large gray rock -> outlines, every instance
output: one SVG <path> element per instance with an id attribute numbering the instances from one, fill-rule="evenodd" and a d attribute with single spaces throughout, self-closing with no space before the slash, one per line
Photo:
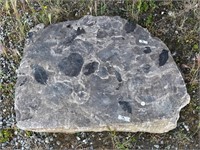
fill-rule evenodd
<path id="1" fill-rule="evenodd" d="M 159 39 L 151 36 L 149 32 L 140 26 L 119 17 L 109 17 L 103 16 L 99 17 L 85 16 L 79 20 L 73 21 L 68 21 L 51 25 L 43 29 L 43 26 L 39 25 L 29 32 L 29 36 L 24 51 L 24 55 L 19 68 L 17 72 L 18 76 L 15 95 L 15 107 L 17 119 L 17 126 L 22 129 L 40 132 L 65 132 L 96 131 L 103 131 L 110 130 L 136 132 L 141 131 L 156 133 L 166 132 L 175 128 L 179 117 L 179 112 L 185 105 L 189 103 L 190 98 L 187 93 L 184 81 L 166 45 Z"/>

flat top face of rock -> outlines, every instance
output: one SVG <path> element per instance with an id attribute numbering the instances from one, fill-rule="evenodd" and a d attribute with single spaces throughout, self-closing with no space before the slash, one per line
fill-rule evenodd
<path id="1" fill-rule="evenodd" d="M 68 21 L 51 25 L 36 32 L 32 31 L 32 36 L 26 44 L 22 61 L 17 73 L 18 77 L 15 94 L 15 107 L 17 118 L 17 126 L 23 129 L 38 131 L 50 131 L 55 132 L 64 131 L 68 132 L 85 131 L 101 131 L 108 130 L 107 126 L 120 131 L 130 131 L 165 132 L 174 128 L 179 115 L 179 110 L 189 102 L 189 97 L 187 93 L 183 79 L 166 45 L 158 39 L 151 36 L 149 32 L 140 26 L 119 17 L 112 17 L 102 16 L 98 17 L 86 16 L 76 21 Z"/>

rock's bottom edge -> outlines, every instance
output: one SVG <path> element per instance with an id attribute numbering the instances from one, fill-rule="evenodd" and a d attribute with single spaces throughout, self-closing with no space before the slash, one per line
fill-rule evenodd
<path id="1" fill-rule="evenodd" d="M 153 122 L 147 122 L 140 124 L 139 123 L 135 124 L 127 124 L 107 125 L 95 127 L 90 127 L 70 128 L 61 127 L 51 128 L 40 127 L 36 128 L 27 127 L 23 125 L 22 126 L 23 122 L 19 122 L 17 123 L 17 127 L 23 130 L 26 130 L 36 132 L 48 132 L 53 133 L 57 132 L 62 133 L 70 133 L 72 134 L 78 132 L 99 132 L 108 131 L 127 132 L 140 132 L 159 133 L 164 133 L 176 128 L 177 124 L 175 120 L 177 119 L 173 119 L 173 123 L 170 118 L 170 122 L 168 119 L 164 119 L 162 120 L 157 120 Z"/>

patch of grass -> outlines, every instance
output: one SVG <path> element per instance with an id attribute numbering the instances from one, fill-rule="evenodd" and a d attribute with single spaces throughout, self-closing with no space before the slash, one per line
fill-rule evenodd
<path id="1" fill-rule="evenodd" d="M 151 0 L 147 1 L 143 0 L 138 0 L 136 4 L 135 5 L 136 12 L 138 16 L 138 18 L 140 18 L 143 20 L 139 21 L 141 19 L 138 19 L 138 21 L 143 23 L 145 26 L 146 27 L 150 27 L 152 25 L 154 16 L 153 14 L 155 9 L 158 7 L 155 2 L 155 0 Z"/>
<path id="2" fill-rule="evenodd" d="M 199 50 L 199 46 L 196 42 L 196 44 L 194 44 L 192 49 L 195 50 L 193 51 Z"/>
<path id="3" fill-rule="evenodd" d="M 188 136 L 187 134 L 182 131 L 180 131 L 176 133 L 177 139 L 181 142 L 179 143 L 185 144 L 189 144 L 191 140 Z"/>
<path id="4" fill-rule="evenodd" d="M 99 11 L 100 9 L 99 14 L 101 15 L 105 14 L 107 9 L 107 6 L 105 1 L 104 1 L 100 3 L 100 7 Z"/>
<path id="5" fill-rule="evenodd" d="M 147 26 L 148 26 L 152 25 L 153 21 L 153 15 L 151 13 L 147 18 L 145 24 Z"/>
<path id="6" fill-rule="evenodd" d="M 32 134 L 32 132 L 30 131 L 25 131 L 25 135 L 26 137 L 30 137 Z"/>
<path id="7" fill-rule="evenodd" d="M 114 149 L 125 150 L 129 150 L 134 144 L 135 142 L 136 144 L 137 140 L 133 135 L 130 134 L 132 133 L 129 133 L 125 136 L 121 136 L 121 138 L 118 134 L 120 133 L 118 133 L 114 130 L 115 131 L 111 130 L 108 126 L 108 128 L 110 132 L 110 136 L 114 147 L 113 147 Z"/>
<path id="8" fill-rule="evenodd" d="M 155 3 L 155 0 L 151 0 L 147 1 L 143 0 L 138 0 L 135 6 L 137 8 L 137 12 L 138 14 L 147 13 L 145 12 L 149 11 L 153 12 L 154 10 L 157 6 Z"/>
<path id="9" fill-rule="evenodd" d="M 7 129 L 2 129 L 4 130 L 0 130 L 0 143 L 9 142 L 10 139 L 12 138 L 13 134 L 11 130 Z"/>

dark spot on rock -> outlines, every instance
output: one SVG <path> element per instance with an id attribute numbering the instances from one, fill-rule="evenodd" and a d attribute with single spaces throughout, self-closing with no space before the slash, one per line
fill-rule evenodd
<path id="1" fill-rule="evenodd" d="M 120 89 L 123 85 L 123 83 L 121 82 L 118 84 L 118 88 L 117 86 L 116 90 L 120 90 Z"/>
<path id="2" fill-rule="evenodd" d="M 173 92 L 176 93 L 177 93 L 177 87 L 173 86 L 172 89 Z"/>
<path id="3" fill-rule="evenodd" d="M 84 62 L 83 58 L 80 54 L 76 53 L 72 53 L 67 57 L 63 58 L 59 63 L 58 66 L 61 72 L 62 72 L 66 75 L 70 77 L 77 76 L 78 76 L 81 70 L 82 66 Z"/>
<path id="4" fill-rule="evenodd" d="M 133 22 L 127 22 L 124 27 L 124 31 L 125 29 L 126 33 L 130 33 L 134 31 L 136 27 L 136 24 Z"/>
<path id="5" fill-rule="evenodd" d="M 151 53 L 151 51 L 150 47 L 144 47 L 146 48 L 143 52 L 146 54 Z"/>
<path id="6" fill-rule="evenodd" d="M 53 50 L 55 51 L 54 52 L 57 54 L 62 54 L 63 50 L 61 48 L 57 48 Z"/>
<path id="7" fill-rule="evenodd" d="M 145 64 L 142 68 L 145 73 L 148 73 L 150 70 L 151 66 L 149 64 Z"/>
<path id="8" fill-rule="evenodd" d="M 169 57 L 168 55 L 168 51 L 164 49 L 163 49 L 160 55 L 159 56 L 159 66 L 161 66 L 165 65 L 165 64 L 167 61 Z"/>
<path id="9" fill-rule="evenodd" d="M 115 41 L 119 41 L 124 40 L 126 39 L 123 37 L 112 37 L 111 39 Z"/>
<path id="10" fill-rule="evenodd" d="M 77 35 L 80 35 L 85 33 L 85 30 L 82 28 L 78 27 L 77 31 Z"/>
<path id="11" fill-rule="evenodd" d="M 40 65 L 35 65 L 34 68 L 34 74 L 33 74 L 36 81 L 41 84 L 46 84 L 47 83 L 48 75 L 43 67 L 39 66 Z"/>
<path id="12" fill-rule="evenodd" d="M 115 75 L 118 81 L 121 82 L 122 82 L 121 74 L 117 71 L 115 71 Z"/>
<path id="13" fill-rule="evenodd" d="M 27 37 L 28 38 L 32 38 L 33 34 L 33 32 L 28 32 Z"/>
<path id="14" fill-rule="evenodd" d="M 114 74 L 115 69 L 108 63 L 105 64 L 105 65 L 109 74 Z"/>
<path id="15" fill-rule="evenodd" d="M 71 27 L 70 23 L 68 26 L 67 24 L 67 28 L 71 28 Z"/>
<path id="16" fill-rule="evenodd" d="M 92 74 L 93 73 L 97 70 L 98 66 L 99 63 L 95 61 L 90 63 L 89 63 L 84 66 L 83 70 L 83 74 L 87 76 L 88 75 Z"/>
<path id="17" fill-rule="evenodd" d="M 132 113 L 132 109 L 130 103 L 126 101 L 120 101 L 118 102 L 122 109 L 127 112 L 130 113 Z"/>
<path id="18" fill-rule="evenodd" d="M 73 90 L 75 93 L 79 93 L 81 91 L 85 91 L 85 89 L 82 85 L 78 84 L 76 84 L 73 86 Z"/>
<path id="19" fill-rule="evenodd" d="M 83 91 L 79 91 L 77 94 L 78 97 L 83 98 L 88 94 Z"/>
<path id="20" fill-rule="evenodd" d="M 27 79 L 26 76 L 24 79 L 23 77 L 23 81 L 22 79 L 19 85 L 20 86 L 24 85 L 26 83 Z"/>
<path id="21" fill-rule="evenodd" d="M 97 34 L 97 38 L 103 38 L 107 36 L 108 34 L 104 31 L 98 30 Z"/>

